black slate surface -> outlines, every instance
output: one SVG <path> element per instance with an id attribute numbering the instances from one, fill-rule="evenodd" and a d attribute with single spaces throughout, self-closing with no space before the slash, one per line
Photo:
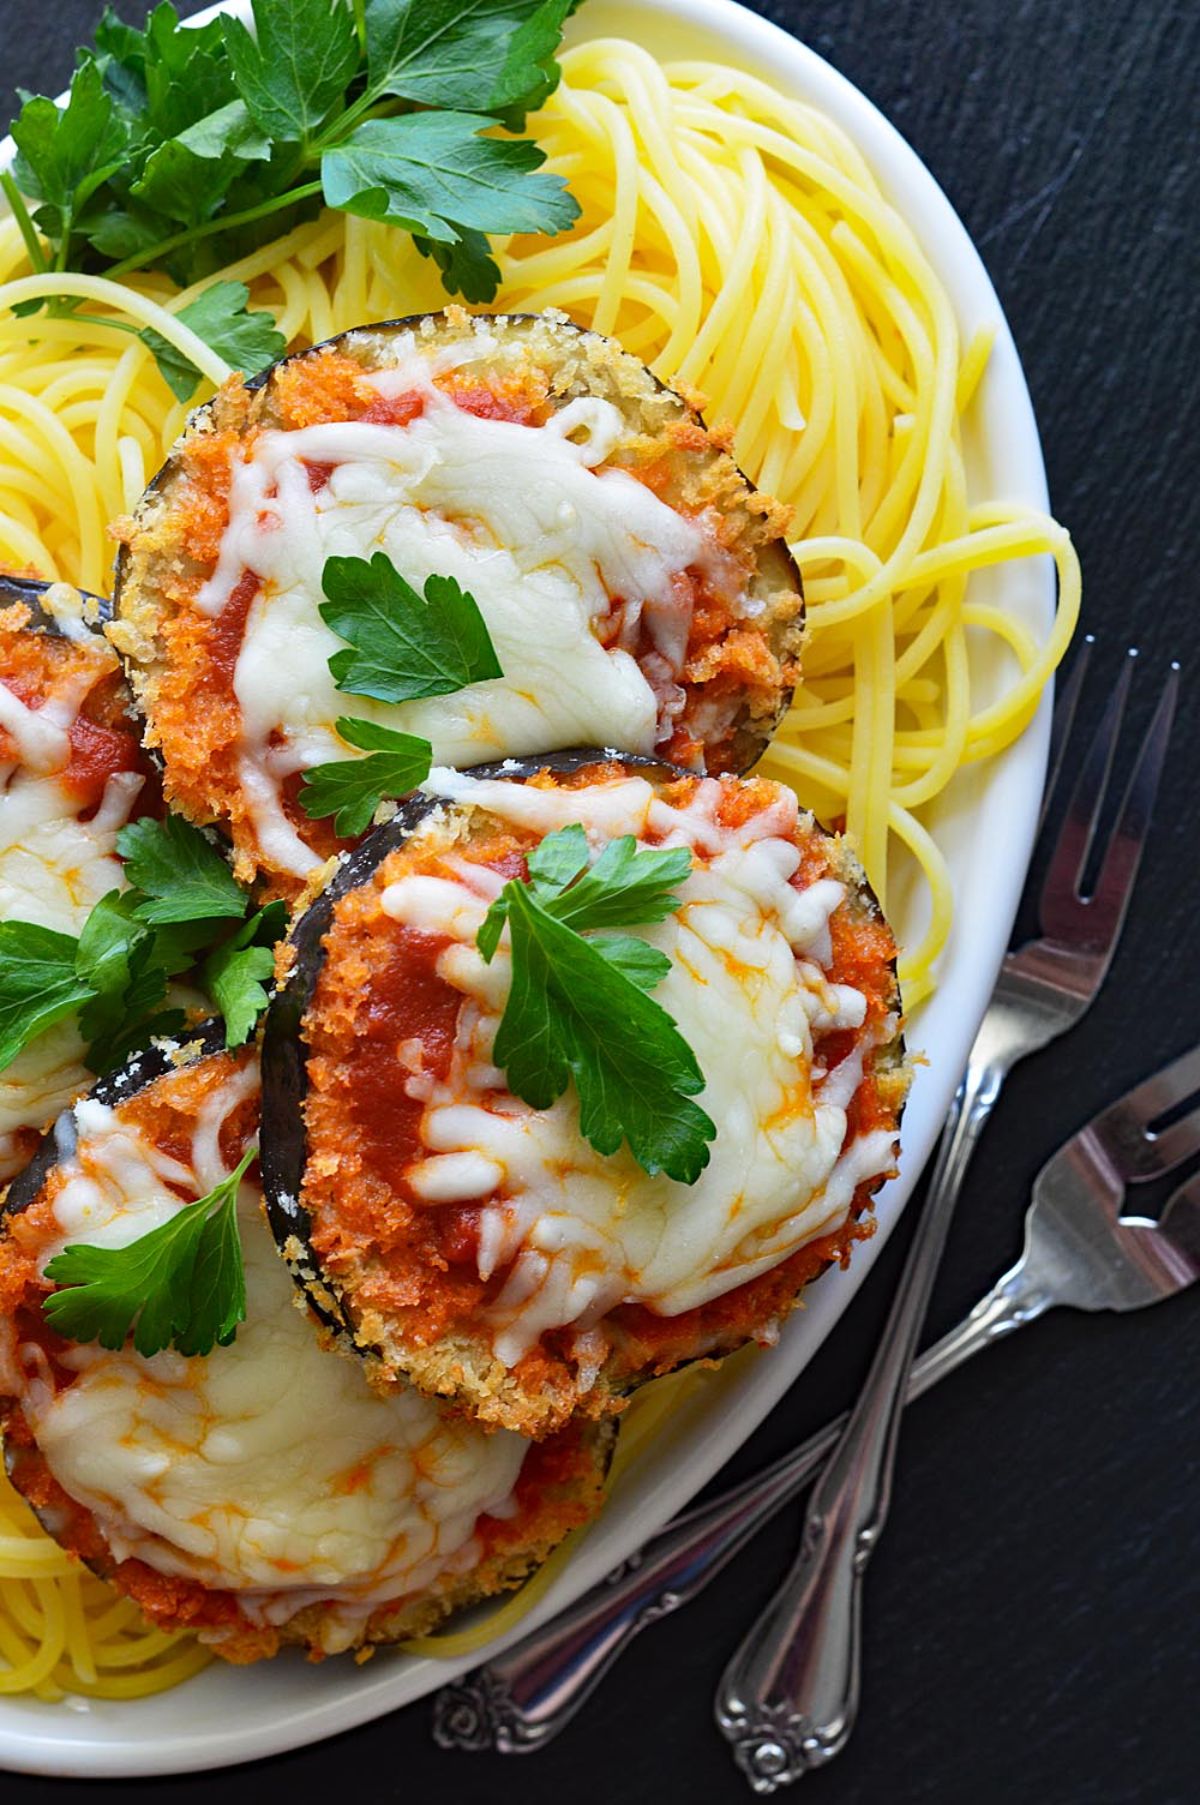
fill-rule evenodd
<path id="1" fill-rule="evenodd" d="M 1142 648 L 1133 726 L 1143 723 L 1168 658 L 1184 662 L 1184 701 L 1159 817 L 1118 964 L 1085 1029 L 1014 1074 L 980 1150 L 935 1298 L 931 1332 L 947 1328 L 1016 1254 L 1029 1183 L 1042 1160 L 1091 1110 L 1200 1034 L 1196 777 L 1200 748 L 1197 712 L 1200 362 L 1198 128 L 1200 9 L 1181 0 L 814 0 L 761 6 L 860 85 L 901 128 L 943 184 L 983 252 L 1018 340 L 1040 421 L 1055 512 L 1071 527 L 1084 560 L 1087 626 L 1100 640 L 1090 719 L 1128 644 Z M 1188 1805 L 1200 1799 L 1200 1296 L 1133 1317 L 1052 1317 L 955 1376 L 909 1415 L 891 1524 L 867 1583 L 865 1709 L 851 1748 L 828 1770 L 802 1783 L 806 1805 Z M 425 1704 L 324 1745 L 211 1777 L 94 1785 L 6 1776 L 3 1795 L 15 1805 L 61 1805 L 133 1795 L 178 1805 L 217 1793 L 231 1805 L 268 1797 L 449 1800 L 455 1805 L 735 1805 L 748 1797 L 709 1721 L 712 1691 L 724 1659 L 779 1577 L 794 1545 L 795 1519 L 775 1523 L 700 1602 L 644 1635 L 575 1727 L 541 1755 L 521 1760 L 439 1754 L 430 1744 Z M 840 1329 L 731 1471 L 748 1473 L 851 1400 L 884 1314 L 906 1236 L 901 1231 Z M 4 82 L 55 93 L 100 9 L 94 0 L 2 1 Z"/>

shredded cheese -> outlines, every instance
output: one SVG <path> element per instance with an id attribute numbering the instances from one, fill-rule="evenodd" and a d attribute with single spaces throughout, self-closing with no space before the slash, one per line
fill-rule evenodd
<path id="1" fill-rule="evenodd" d="M 485 1434 L 412 1390 L 380 1398 L 369 1389 L 359 1364 L 323 1350 L 311 1319 L 294 1304 L 293 1287 L 264 1221 L 258 1187 L 244 1182 L 238 1203 L 247 1285 L 247 1319 L 230 1346 L 191 1360 L 169 1350 L 146 1360 L 128 1346 L 114 1353 L 92 1344 L 67 1347 L 60 1357 L 71 1382 L 55 1384 L 33 1346 L 7 1346 L 7 1384 L 14 1389 L 52 1474 L 68 1494 L 93 1512 L 116 1559 L 137 1558 L 156 1570 L 236 1593 L 241 1613 L 254 1624 L 281 1626 L 309 1605 L 322 1605 L 321 1643 L 328 1653 L 350 1646 L 373 1610 L 468 1568 L 480 1557 L 474 1531 L 481 1515 L 508 1515 L 527 1445 L 514 1433 Z M 116 1110 L 86 1099 L 75 1108 L 76 1149 L 65 1162 L 67 1182 L 54 1196 L 57 1238 L 47 1239 L 43 1259 L 82 1235 L 95 1246 L 123 1246 L 184 1207 L 177 1186 L 199 1195 L 227 1170 L 218 1150 L 219 1125 L 258 1085 L 253 1063 L 215 1090 L 196 1122 L 192 1148 L 184 1161 L 162 1153 Z"/>
<path id="2" fill-rule="evenodd" d="M 691 566 L 719 567 L 723 555 L 702 525 L 679 514 L 624 470 L 599 467 L 624 428 L 617 408 L 597 397 L 579 398 L 539 427 L 479 417 L 458 406 L 431 378 L 448 364 L 487 354 L 494 341 L 481 332 L 464 345 L 437 351 L 400 339 L 396 365 L 369 378 L 382 395 L 415 394 L 422 410 L 404 426 L 357 420 L 262 432 L 248 452 L 233 453 L 230 513 L 215 570 L 197 594 L 196 608 L 216 616 L 248 570 L 261 584 L 248 616 L 233 679 L 243 730 L 239 775 L 262 851 L 281 869 L 304 878 L 317 862 L 284 814 L 280 785 L 294 771 L 349 754 L 333 725 L 349 708 L 328 667 L 342 643 L 320 618 L 322 568 L 329 555 L 369 556 L 382 549 L 414 587 L 435 573 L 454 577 L 479 603 L 504 675 L 448 695 L 393 704 L 355 697 L 351 712 L 431 740 L 436 760 L 459 765 L 578 743 L 615 744 L 651 752 L 660 727 L 656 692 L 630 651 L 602 644 L 596 626 L 622 599 L 626 635 L 643 619 L 659 658 L 672 679 L 681 672 L 688 632 L 670 580 Z M 308 477 L 313 465 L 329 470 L 315 491 Z"/>
<path id="3" fill-rule="evenodd" d="M 813 1030 L 863 1028 L 867 1007 L 863 993 L 830 980 L 829 918 L 846 896 L 842 883 L 826 878 L 797 890 L 796 803 L 789 791 L 736 828 L 718 820 L 719 782 L 700 782 L 686 806 L 670 805 L 640 776 L 567 790 L 484 780 L 439 769 L 426 786 L 434 794 L 544 834 L 578 820 L 596 845 L 623 833 L 690 848 L 696 856 L 676 913 L 642 935 L 671 958 L 671 971 L 654 993 L 694 1050 L 707 1082 L 699 1101 L 718 1126 L 709 1164 L 692 1187 L 642 1171 L 627 1152 L 601 1157 L 580 1137 L 576 1100 L 568 1093 L 547 1110 L 532 1110 L 509 1092 L 489 1056 L 511 978 L 507 936 L 489 965 L 474 944 L 494 888 L 488 873 L 461 860 L 456 878 L 405 875 L 385 888 L 380 905 L 398 923 L 450 936 L 438 973 L 466 997 L 450 1072 L 443 1082 L 417 1072 L 407 1085 L 425 1103 L 420 1132 L 428 1151 L 408 1172 L 415 1193 L 428 1205 L 481 1201 L 478 1269 L 481 1279 L 507 1269 L 505 1283 L 487 1313 L 496 1355 L 511 1367 L 548 1331 L 572 1326 L 584 1334 L 618 1304 L 636 1302 L 668 1317 L 695 1308 L 773 1268 L 806 1242 L 842 1224 L 858 1184 L 891 1168 L 897 1147 L 892 1131 L 863 1132 L 845 1146 L 848 1104 L 862 1072 L 862 1046 L 849 1072 L 812 1073 Z M 443 812 L 437 810 L 420 833 L 437 833 Z"/>

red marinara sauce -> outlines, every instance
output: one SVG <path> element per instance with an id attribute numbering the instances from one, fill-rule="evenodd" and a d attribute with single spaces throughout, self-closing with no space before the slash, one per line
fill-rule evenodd
<path id="1" fill-rule="evenodd" d="M 404 928 L 381 953 L 380 963 L 371 973 L 369 994 L 357 1017 L 354 1075 L 350 1095 L 351 1108 L 364 1134 L 369 1159 L 384 1178 L 399 1191 L 407 1191 L 406 1169 L 428 1152 L 419 1132 L 425 1103 L 409 1094 L 405 1083 L 411 1074 L 399 1055 L 400 1044 L 409 1040 L 420 1042 L 422 1072 L 444 1079 L 449 1069 L 463 996 L 437 974 L 438 954 L 451 943 L 447 937 Z"/>
<path id="2" fill-rule="evenodd" d="M 234 673 L 243 642 L 248 614 L 262 583 L 258 574 L 247 568 L 234 586 L 224 606 L 208 628 L 208 650 L 212 673 L 216 686 L 224 693 L 232 692 Z"/>

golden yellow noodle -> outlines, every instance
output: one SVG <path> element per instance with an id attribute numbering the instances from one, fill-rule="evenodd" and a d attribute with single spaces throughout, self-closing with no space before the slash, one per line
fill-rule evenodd
<path id="1" fill-rule="evenodd" d="M 793 507 L 793 549 L 804 573 L 810 631 L 795 701 L 764 765 L 826 818 L 844 815 L 880 898 L 906 862 L 925 878 L 925 922 L 900 967 L 909 1009 L 930 993 L 953 915 L 949 873 L 927 821 L 930 806 L 964 766 L 1001 753 L 1026 727 L 1078 619 L 1079 566 L 1065 530 L 1040 512 L 969 497 L 960 424 L 984 373 L 991 341 L 985 331 L 962 348 L 948 295 L 851 140 L 828 119 L 739 71 L 697 61 L 662 66 L 632 43 L 604 39 L 567 52 L 562 85 L 531 127 L 583 207 L 578 225 L 562 239 L 515 239 L 499 246 L 502 308 L 561 308 L 579 323 L 616 335 L 664 378 L 702 391 L 712 420 L 734 420 L 737 459 L 754 481 Z M 106 523 L 132 507 L 186 420 L 131 326 L 151 325 L 204 371 L 200 400 L 228 371 L 173 315 L 194 296 L 151 274 L 121 286 L 96 277 L 33 276 L 16 226 L 0 226 L 0 561 L 105 592 L 112 570 Z M 130 1695 L 167 1685 L 204 1662 L 195 1644 L 138 1629 L 137 1613 L 62 1557 L 7 1490 L 1 1501 L 0 1688 Z M 250 284 L 253 306 L 270 308 L 291 345 L 314 342 L 359 323 L 436 309 L 445 302 L 436 273 L 400 231 L 329 213 L 219 273 Z M 1050 554 L 1058 568 L 1059 610 L 1047 638 L 969 595 L 970 574 L 990 564 Z M 529 1607 L 570 1557 L 568 1546 L 524 1590 L 481 1624 L 413 1645 L 452 1656 L 478 1646 Z M 647 1389 L 623 1418 L 623 1461 L 653 1415 L 699 1381 L 684 1375 Z M 971 641 L 1011 675 L 1003 698 L 982 703 L 972 691 Z M 79 297 L 75 318 L 14 317 L 12 306 L 51 292 Z"/>
<path id="2" fill-rule="evenodd" d="M 48 1702 L 70 1693 L 102 1697 L 133 1697 L 163 1691 L 200 1670 L 211 1657 L 189 1634 L 149 1629 L 135 1604 L 83 1569 L 42 1530 L 29 1508 L 0 1471 L 0 1695 L 27 1691 Z"/>

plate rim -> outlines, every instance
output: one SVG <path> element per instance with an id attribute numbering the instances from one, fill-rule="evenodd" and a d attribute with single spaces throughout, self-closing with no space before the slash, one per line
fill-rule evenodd
<path id="1" fill-rule="evenodd" d="M 753 1368 L 736 1410 L 708 1413 L 725 1419 L 695 1429 L 688 1456 L 656 1479 L 613 1536 L 593 1537 L 578 1549 L 569 1567 L 526 1619 L 483 1651 L 445 1662 L 426 1658 L 354 1669 L 352 1687 L 320 1696 L 301 1680 L 307 1670 L 277 1662 L 272 1667 L 298 1676 L 266 1721 L 251 1703 L 247 1722 L 223 1726 L 219 1744 L 207 1727 L 151 1735 L 127 1733 L 121 1720 L 172 1700 L 176 1708 L 205 1675 L 154 1699 L 88 1702 L 85 1716 L 18 1695 L 0 1698 L 0 1767 L 58 1778 L 125 1778 L 209 1771 L 299 1749 L 403 1708 L 516 1641 L 591 1586 L 686 1504 L 767 1417 L 844 1314 L 885 1245 L 927 1161 L 1000 967 L 1025 881 L 1047 762 L 1053 682 L 1020 740 L 989 765 L 984 794 L 1001 812 L 993 911 L 951 998 L 940 990 L 919 1019 L 918 1040 L 931 1020 L 948 1045 L 934 1066 L 918 1073 L 906 1120 L 906 1163 L 902 1176 L 878 1194 L 875 1236 L 861 1244 L 833 1294 L 815 1287 L 812 1306 L 785 1329 L 780 1348 Z M 592 0 L 574 22 L 572 41 L 612 34 L 613 26 L 587 31 L 589 18 L 620 13 L 633 23 L 639 15 L 720 40 L 735 60 L 763 71 L 786 93 L 818 86 L 821 107 L 844 123 L 883 184 L 904 190 L 899 209 L 921 237 L 922 247 L 946 287 L 969 285 L 996 328 L 988 379 L 992 406 L 1000 406 L 1011 447 L 1008 493 L 1038 509 L 1049 510 L 1045 470 L 1031 398 L 1010 328 L 979 252 L 937 179 L 882 111 L 842 73 L 797 37 L 734 0 Z M 1042 628 L 1054 616 L 1053 566 L 1045 558 L 1036 583 Z M 953 248 L 954 271 L 914 223 L 914 212 Z M 210 6 L 187 23 L 198 23 L 220 12 L 249 13 L 245 0 Z M 0 169 L 9 167 L 15 150 L 10 136 L 0 142 Z M 34 1727 L 6 1720 L 35 1713 Z M 612 1505 L 601 1521 L 613 1525 Z"/>

